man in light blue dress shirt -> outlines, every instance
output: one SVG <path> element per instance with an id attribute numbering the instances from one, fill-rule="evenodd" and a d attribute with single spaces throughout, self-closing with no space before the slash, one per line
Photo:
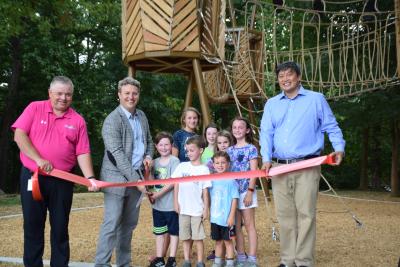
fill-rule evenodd
<path id="1" fill-rule="evenodd" d="M 324 135 L 327 134 L 335 152 L 330 153 L 336 158 L 336 166 L 341 163 L 344 153 L 345 142 L 342 133 L 334 116 L 327 102 L 322 94 L 304 89 L 301 84 L 301 72 L 299 66 L 294 62 L 289 61 L 278 65 L 276 71 L 277 78 L 282 92 L 268 101 L 265 106 L 260 128 L 260 142 L 263 168 L 268 170 L 273 166 L 292 163 L 319 156 L 324 150 Z M 321 170 L 319 166 L 272 177 L 272 187 L 277 215 L 280 228 L 280 251 L 281 263 L 278 267 L 314 267 L 314 261 L 316 230 L 316 204 Z"/>

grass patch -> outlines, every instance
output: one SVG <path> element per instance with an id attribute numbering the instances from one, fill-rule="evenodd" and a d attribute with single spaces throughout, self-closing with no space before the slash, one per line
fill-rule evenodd
<path id="1" fill-rule="evenodd" d="M 12 206 L 19 205 L 21 204 L 20 200 L 20 196 L 15 194 L 6 194 L 8 195 L 4 195 L 0 196 L 0 206 Z"/>

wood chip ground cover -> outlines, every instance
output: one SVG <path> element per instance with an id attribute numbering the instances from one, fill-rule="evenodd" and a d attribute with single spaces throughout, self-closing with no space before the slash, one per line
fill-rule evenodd
<path id="1" fill-rule="evenodd" d="M 388 197 L 388 193 L 364 192 L 351 191 L 340 194 L 353 198 L 361 198 L 374 201 L 363 201 L 352 199 L 344 199 L 345 203 L 364 224 L 362 228 L 357 228 L 355 222 L 338 199 L 324 195 L 319 195 L 317 222 L 316 266 L 328 267 L 333 266 L 381 266 L 386 267 L 397 266 L 400 255 L 400 199 Z M 96 207 L 88 209 L 81 209 L 71 213 L 70 224 L 71 261 L 80 262 L 93 262 L 99 229 L 102 221 L 103 209 L 98 207 L 103 204 L 102 193 L 82 193 L 75 195 L 73 208 Z M 271 218 L 273 211 L 273 205 L 266 206 L 262 192 L 258 191 L 259 207 L 256 212 L 256 222 L 259 241 L 258 250 L 259 266 L 264 267 L 275 266 L 279 265 L 279 244 L 271 239 L 271 227 L 276 225 Z M 22 257 L 23 248 L 22 217 L 18 216 L 7 218 L 1 218 L 6 215 L 18 214 L 22 211 L 19 205 L 0 205 L 0 256 L 7 257 Z M 133 264 L 137 266 L 148 266 L 147 258 L 154 252 L 155 247 L 152 226 L 151 207 L 147 200 L 144 200 L 141 207 L 140 220 L 138 226 L 134 232 L 132 244 Z M 49 259 L 49 225 L 46 225 L 46 245 L 44 258 Z M 207 253 L 213 249 L 213 241 L 208 237 L 205 241 L 205 249 Z M 179 262 L 182 262 L 183 253 L 180 245 L 177 257 Z M 0 266 L 18 266 L 0 262 Z M 209 224 L 206 222 L 206 230 L 209 235 Z M 207 262 L 207 266 L 211 266 L 212 262 Z"/>

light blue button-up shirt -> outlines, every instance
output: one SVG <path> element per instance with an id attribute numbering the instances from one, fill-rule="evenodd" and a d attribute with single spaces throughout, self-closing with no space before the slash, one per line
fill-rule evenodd
<path id="1" fill-rule="evenodd" d="M 133 138 L 132 163 L 132 165 L 134 169 L 138 169 L 141 167 L 144 157 L 144 142 L 143 133 L 140 121 L 138 117 L 137 113 L 132 114 L 128 111 L 122 106 L 120 106 L 124 113 L 127 117 L 131 127 L 132 128 Z"/>
<path id="2" fill-rule="evenodd" d="M 327 133 L 330 141 L 335 151 L 344 151 L 345 143 L 342 132 L 326 100 L 322 94 L 308 90 L 300 87 L 298 95 L 292 99 L 288 98 L 283 92 L 268 100 L 265 106 L 260 127 L 260 143 L 263 162 L 271 162 L 272 158 L 285 159 L 291 159 L 300 158 L 311 155 L 320 155 L 324 147 L 324 134 Z"/>

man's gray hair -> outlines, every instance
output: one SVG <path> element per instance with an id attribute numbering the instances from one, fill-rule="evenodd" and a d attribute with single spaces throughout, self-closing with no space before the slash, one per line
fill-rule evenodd
<path id="1" fill-rule="evenodd" d="M 60 83 L 65 84 L 70 86 L 72 92 L 74 91 L 74 87 L 73 83 L 71 79 L 65 76 L 55 76 L 52 80 L 50 84 L 49 90 L 51 90 L 51 89 L 55 83 Z"/>
<path id="2" fill-rule="evenodd" d="M 140 93 L 140 91 L 141 87 L 140 82 L 135 79 L 131 77 L 127 77 L 123 79 L 118 82 L 118 92 L 120 92 L 122 87 L 123 86 L 128 85 L 132 85 L 138 88 Z"/>

